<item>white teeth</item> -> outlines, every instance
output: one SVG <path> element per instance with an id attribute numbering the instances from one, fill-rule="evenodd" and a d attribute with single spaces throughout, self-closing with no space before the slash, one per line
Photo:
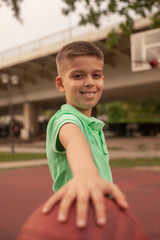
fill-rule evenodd
<path id="1" fill-rule="evenodd" d="M 82 93 L 85 95 L 92 96 L 96 93 L 84 93 L 86 92 Z"/>

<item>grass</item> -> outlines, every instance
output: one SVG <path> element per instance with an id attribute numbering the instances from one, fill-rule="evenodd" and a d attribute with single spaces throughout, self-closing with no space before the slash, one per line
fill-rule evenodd
<path id="1" fill-rule="evenodd" d="M 27 145 L 23 145 L 23 147 L 33 149 L 31 148 L 40 149 L 46 149 L 46 146 L 44 145 L 29 145 L 25 144 Z"/>
<path id="2" fill-rule="evenodd" d="M 139 144 L 136 149 L 138 151 L 143 151 L 147 150 L 147 146 L 144 144 Z"/>
<path id="3" fill-rule="evenodd" d="M 138 159 L 116 159 L 110 160 L 110 166 L 113 167 L 135 167 L 139 166 L 137 167 L 144 166 L 160 166 L 160 158 L 148 158 L 150 159 L 146 158 L 142 158 Z"/>
<path id="4" fill-rule="evenodd" d="M 109 152 L 111 150 L 115 151 L 119 150 L 123 150 L 123 148 L 117 147 L 108 147 Z"/>
<path id="5" fill-rule="evenodd" d="M 148 158 L 150 159 L 145 158 L 142 158 L 138 159 L 114 159 L 110 160 L 110 166 L 113 167 L 125 167 L 150 166 L 160 166 L 160 158 Z M 0 152 L 0 162 L 18 161 L 29 160 L 27 161 L 42 159 L 46 159 L 46 154 L 44 153 L 17 153 L 11 154 L 13 153 Z"/>
<path id="6" fill-rule="evenodd" d="M 42 159 L 46 159 L 46 154 L 44 153 L 17 153 L 11 154 L 13 153 L 0 152 L 0 162 L 18 161 L 29 160 L 35 160 Z"/>
<path id="7" fill-rule="evenodd" d="M 158 142 L 155 147 L 155 150 L 160 150 L 160 144 Z"/>

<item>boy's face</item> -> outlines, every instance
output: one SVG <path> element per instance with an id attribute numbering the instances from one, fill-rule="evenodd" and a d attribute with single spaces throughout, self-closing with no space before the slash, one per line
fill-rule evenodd
<path id="1" fill-rule="evenodd" d="M 57 77 L 56 82 L 57 89 L 61 92 L 64 92 L 66 97 L 66 103 L 71 105 L 90 118 L 91 114 L 92 108 L 97 104 L 102 94 L 103 89 L 104 85 L 103 66 L 103 61 L 95 56 L 78 56 L 80 57 L 76 57 L 72 60 L 68 60 L 64 73 L 60 76 Z"/>

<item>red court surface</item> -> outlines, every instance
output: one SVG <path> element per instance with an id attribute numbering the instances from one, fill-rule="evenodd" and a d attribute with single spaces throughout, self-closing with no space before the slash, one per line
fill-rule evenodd
<path id="1" fill-rule="evenodd" d="M 23 224 L 30 214 L 51 195 L 52 191 L 51 189 L 52 183 L 48 167 L 40 167 L 36 168 L 30 168 L 14 170 L 1 171 L 0 174 L 0 240 L 15 240 Z M 148 235 L 151 240 L 160 240 L 160 172 L 135 170 L 131 169 L 116 169 L 112 169 L 115 184 L 117 183 L 125 193 L 130 204 L 130 208 L 134 214 L 138 217 Z"/>

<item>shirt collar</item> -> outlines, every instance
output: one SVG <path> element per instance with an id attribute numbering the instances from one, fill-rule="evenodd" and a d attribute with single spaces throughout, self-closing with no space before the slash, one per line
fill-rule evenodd
<path id="1" fill-rule="evenodd" d="M 78 110 L 72 106 L 68 104 L 65 104 L 61 106 L 61 110 L 63 110 L 69 113 L 73 113 L 74 114 L 84 121 L 85 121 L 85 123 L 91 127 L 93 129 L 99 131 L 103 129 L 104 125 L 105 125 L 103 121 L 100 120 L 93 117 L 90 117 L 90 118 L 85 115 Z"/>

